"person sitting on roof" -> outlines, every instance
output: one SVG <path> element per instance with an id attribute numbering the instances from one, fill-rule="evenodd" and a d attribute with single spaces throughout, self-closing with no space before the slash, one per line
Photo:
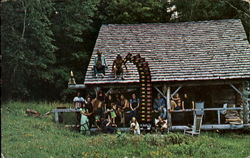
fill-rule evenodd
<path id="1" fill-rule="evenodd" d="M 97 55 L 94 60 L 94 73 L 97 78 L 98 74 L 102 74 L 101 75 L 103 78 L 105 74 L 105 69 L 107 68 L 107 64 L 106 61 L 105 56 L 103 56 L 101 52 L 98 50 L 97 51 Z"/>
<path id="2" fill-rule="evenodd" d="M 159 94 L 158 93 L 157 98 L 154 99 L 154 102 L 153 107 L 155 111 L 159 111 L 160 113 L 161 118 L 166 119 L 167 117 L 167 113 L 166 102 L 164 98 L 161 98 L 161 95 Z"/>
<path id="3" fill-rule="evenodd" d="M 113 60 L 112 71 L 113 71 L 115 75 L 115 79 L 117 79 L 119 75 L 121 78 L 122 79 L 124 79 L 123 74 L 123 70 L 122 66 L 124 65 L 127 71 L 127 68 L 124 61 L 119 53 L 114 61 Z"/>

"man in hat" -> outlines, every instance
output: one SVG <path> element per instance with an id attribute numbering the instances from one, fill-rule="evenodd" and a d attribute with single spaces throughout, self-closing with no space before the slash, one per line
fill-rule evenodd
<path id="1" fill-rule="evenodd" d="M 94 72 L 96 77 L 99 75 L 97 74 L 101 74 L 101 75 L 103 78 L 105 74 L 105 70 L 107 67 L 106 59 L 105 58 L 99 50 L 97 50 L 97 55 L 94 60 Z"/>
<path id="2" fill-rule="evenodd" d="M 123 74 L 123 68 L 122 66 L 124 65 L 127 71 L 127 68 L 124 61 L 119 53 L 114 61 L 113 60 L 112 71 L 113 71 L 115 75 L 115 79 L 117 79 L 119 75 L 121 78 L 122 79 L 124 79 Z"/>
<path id="3" fill-rule="evenodd" d="M 155 111 L 159 111 L 160 113 L 160 117 L 164 119 L 168 118 L 167 117 L 167 113 L 166 102 L 164 98 L 163 99 L 159 93 L 157 96 L 158 97 L 154 99 L 154 102 L 153 107 Z"/>

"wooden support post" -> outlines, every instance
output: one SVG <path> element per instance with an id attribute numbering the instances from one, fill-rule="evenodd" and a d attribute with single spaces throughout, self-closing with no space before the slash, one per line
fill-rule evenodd
<path id="1" fill-rule="evenodd" d="M 239 90 L 232 84 L 229 85 L 238 93 L 242 96 L 242 93 L 239 91 L 241 90 Z"/>
<path id="2" fill-rule="evenodd" d="M 167 105 L 168 119 L 168 124 L 171 129 L 172 126 L 171 112 L 170 114 L 171 107 L 170 98 L 171 97 L 170 92 L 171 94 L 170 90 L 171 90 L 169 86 L 167 88 L 167 100 L 166 98 Z"/>
<path id="3" fill-rule="evenodd" d="M 243 108 L 243 124 L 249 124 L 250 122 L 250 117 L 249 119 L 250 112 L 249 105 L 250 107 L 249 103 L 250 95 L 249 97 L 250 93 L 250 82 L 247 82 L 247 81 L 243 83 L 242 86 L 242 100 L 243 106 L 242 104 Z"/>
<path id="4" fill-rule="evenodd" d="M 158 91 L 158 94 L 159 92 L 161 96 L 165 99 L 166 99 L 167 102 L 167 98 L 157 87 L 153 87 Z"/>
<path id="5" fill-rule="evenodd" d="M 98 93 L 100 90 L 100 88 L 99 87 L 95 87 L 94 89 L 96 94 L 96 99 L 98 95 Z"/>
<path id="6" fill-rule="evenodd" d="M 111 88 L 104 94 L 107 96 L 109 92 L 113 91 L 112 90 L 112 88 Z"/>
<path id="7" fill-rule="evenodd" d="M 242 100 L 243 106 L 242 104 L 243 110 L 243 124 L 248 124 L 250 120 L 249 117 L 249 100 L 250 90 L 249 92 L 250 86 L 250 82 L 246 81 L 242 83 L 242 91 L 238 90 L 233 84 L 230 84 L 231 87 L 238 93 L 239 93 L 242 99 Z"/>
<path id="8" fill-rule="evenodd" d="M 59 123 L 59 116 L 58 112 L 55 112 L 54 115 L 55 119 L 54 117 L 56 123 Z"/>
<path id="9" fill-rule="evenodd" d="M 183 86 L 179 86 L 173 93 L 173 95 L 172 93 L 170 98 L 172 98 L 182 87 Z"/>
<path id="10" fill-rule="evenodd" d="M 217 111 L 218 119 L 218 124 L 221 124 L 220 115 L 220 110 Z"/>
<path id="11" fill-rule="evenodd" d="M 157 87 L 153 87 L 159 92 L 157 93 L 160 93 L 162 97 L 166 100 L 167 104 L 167 108 L 168 122 L 169 127 L 171 128 L 172 124 L 171 116 L 170 109 L 171 109 L 170 98 L 171 94 L 170 93 L 170 87 L 168 86 L 166 91 L 167 95 L 166 97 Z"/>

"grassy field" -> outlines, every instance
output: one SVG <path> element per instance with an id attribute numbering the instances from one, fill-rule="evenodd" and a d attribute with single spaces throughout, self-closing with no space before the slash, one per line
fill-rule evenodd
<path id="1" fill-rule="evenodd" d="M 140 157 L 144 158 L 157 157 L 161 158 L 164 157 L 176 157 L 180 158 L 184 157 L 233 158 L 245 158 L 250 156 L 250 135 L 233 133 L 226 133 L 220 134 L 212 132 L 202 132 L 199 137 L 193 137 L 185 135 L 181 133 L 171 133 L 164 135 L 150 134 L 135 136 L 129 134 L 123 133 L 120 135 L 115 134 L 111 135 L 100 134 L 92 136 L 84 136 L 75 131 L 66 129 L 61 125 L 54 124 L 51 116 L 46 118 L 33 118 L 25 115 L 25 110 L 28 108 L 36 110 L 43 114 L 59 105 L 58 103 L 49 104 L 47 103 L 32 103 L 10 102 L 3 105 L 1 109 L 1 130 L 2 152 L 5 158 L 59 158 L 84 157 L 89 158 L 93 157 L 100 158 L 107 158 L 112 157 L 116 158 L 121 157 L 135 158 Z"/>

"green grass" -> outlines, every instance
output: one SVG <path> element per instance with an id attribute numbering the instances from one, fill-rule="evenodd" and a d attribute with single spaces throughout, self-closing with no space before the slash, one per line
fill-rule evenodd
<path id="1" fill-rule="evenodd" d="M 25 115 L 25 110 L 28 108 L 36 110 L 43 114 L 59 105 L 58 103 L 49 104 L 47 103 L 32 103 L 10 102 L 3 105 L 1 111 L 2 122 L 1 126 L 2 150 L 3 155 L 7 158 L 54 158 L 61 157 L 59 158 L 84 157 L 88 158 L 95 157 L 106 158 L 113 157 L 115 158 L 120 157 L 141 157 L 145 158 L 156 157 L 178 157 L 182 158 L 191 157 L 226 158 L 244 158 L 250 155 L 250 135 L 233 133 L 226 133 L 222 134 L 202 132 L 199 137 L 193 137 L 185 135 L 181 133 L 173 133 L 162 135 L 151 134 L 136 136 L 124 133 L 120 135 L 115 134 L 111 135 L 102 134 L 91 136 L 84 136 L 75 131 L 66 129 L 61 125 L 54 124 L 51 116 L 47 118 L 33 118 Z"/>

